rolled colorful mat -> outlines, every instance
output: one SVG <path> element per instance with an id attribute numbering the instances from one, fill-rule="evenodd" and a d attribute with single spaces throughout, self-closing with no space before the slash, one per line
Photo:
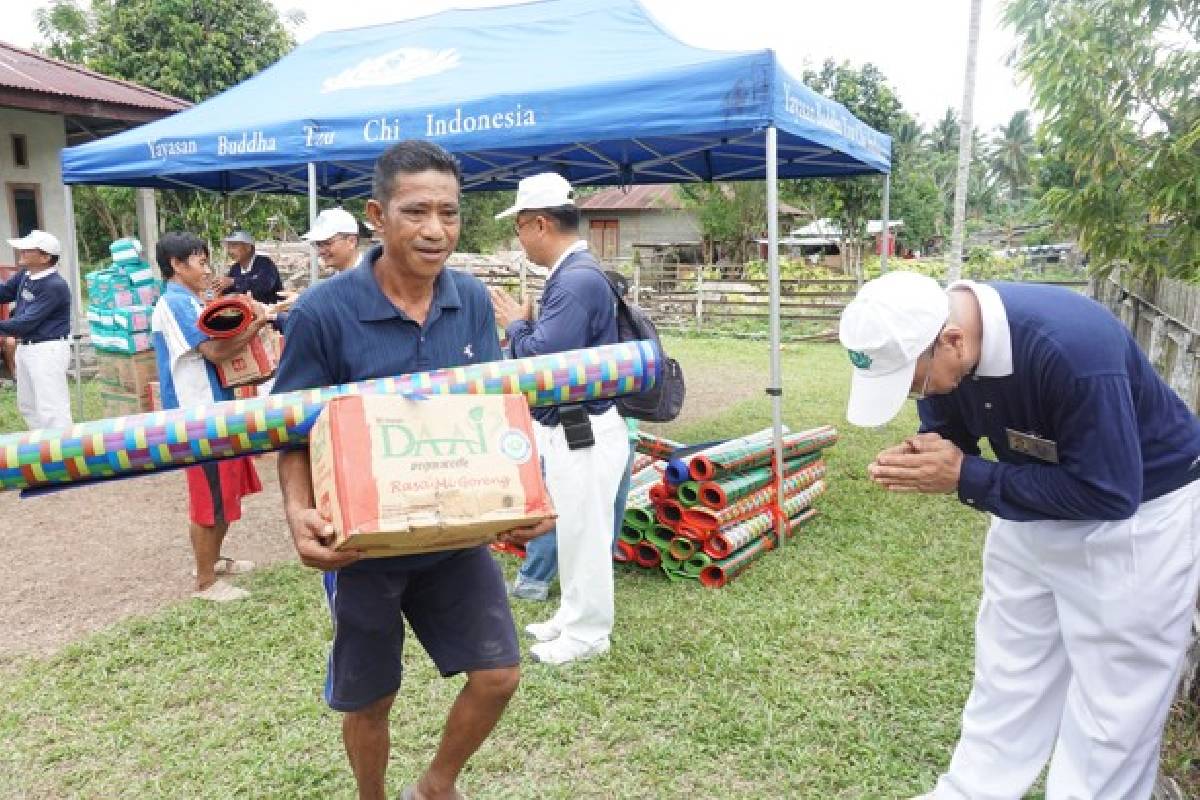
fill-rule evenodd
<path id="1" fill-rule="evenodd" d="M 686 507 L 694 507 L 699 503 L 700 497 L 700 483 L 688 480 L 678 485 L 677 492 L 677 496 L 680 503 Z"/>
<path id="2" fill-rule="evenodd" d="M 648 569 L 653 569 L 659 567 L 662 559 L 662 555 L 658 548 L 648 542 L 644 541 L 635 546 L 635 560 L 637 564 Z"/>
<path id="3" fill-rule="evenodd" d="M 699 481 L 711 481 L 730 474 L 770 464 L 774 455 L 773 442 L 769 441 L 749 441 L 742 445 L 715 453 L 707 452 L 692 459 L 690 465 L 692 478 Z M 834 427 L 826 425 L 806 431 L 784 435 L 782 444 L 783 456 L 785 460 L 829 447 L 837 441 L 838 434 Z"/>
<path id="4" fill-rule="evenodd" d="M 699 485 L 699 499 L 706 506 L 714 510 L 721 510 L 733 502 L 763 487 L 772 481 L 774 472 L 771 466 L 764 466 L 742 473 L 727 476 L 719 480 L 705 482 Z M 785 461 L 784 478 L 795 474 L 821 457 L 819 453 L 813 453 Z"/>
<path id="5" fill-rule="evenodd" d="M 773 482 L 717 511 L 704 507 L 684 509 L 682 523 L 693 527 L 707 535 L 756 514 L 774 502 L 776 487 Z M 825 466 L 823 461 L 818 460 L 783 480 L 783 486 L 785 498 L 809 486 L 825 475 Z"/>
<path id="6" fill-rule="evenodd" d="M 696 553 L 697 549 L 697 543 L 693 540 L 683 536 L 677 535 L 669 541 L 668 552 L 671 558 L 680 562 L 686 561 Z"/>
<path id="7" fill-rule="evenodd" d="M 704 544 L 704 551 L 716 560 L 728 557 L 754 539 L 774 529 L 775 520 L 772 508 L 765 508 L 758 514 L 734 525 L 720 530 L 710 536 Z M 826 485 L 823 480 L 819 480 L 810 486 L 787 498 L 782 505 L 781 510 L 786 518 L 791 519 L 800 513 L 825 491 Z"/>
<path id="8" fill-rule="evenodd" d="M 614 550 L 613 559 L 615 563 L 627 563 L 635 561 L 635 546 L 625 541 L 618 541 Z"/>
<path id="9" fill-rule="evenodd" d="M 636 475 L 637 473 L 650 466 L 656 460 L 651 456 L 640 454 L 635 454 L 630 469 L 632 475 Z"/>
<path id="10" fill-rule="evenodd" d="M 685 521 L 678 525 L 677 530 L 678 534 L 696 542 L 698 546 L 702 546 L 709 534 L 699 530 L 689 525 Z"/>
<path id="11" fill-rule="evenodd" d="M 713 563 L 711 557 L 702 551 L 693 554 L 682 566 L 683 572 L 687 575 L 698 578 L 702 571 L 707 567 Z"/>
<path id="12" fill-rule="evenodd" d="M 683 444 L 666 438 L 657 436 L 642 430 L 638 430 L 636 436 L 635 448 L 637 452 L 650 456 L 656 460 L 667 461 L 676 450 L 685 447 Z"/>
<path id="13" fill-rule="evenodd" d="M 248 299 L 240 294 L 219 298 L 206 305 L 199 314 L 196 325 L 201 332 L 213 339 L 231 338 L 245 331 L 255 319 L 255 312 Z"/>
<path id="14" fill-rule="evenodd" d="M 0 490 L 76 484 L 186 466 L 201 462 L 276 450 L 306 442 L 309 431 L 329 399 L 346 394 L 387 394 L 409 396 L 448 394 L 524 394 L 531 406 L 547 406 L 636 393 L 654 385 L 660 357 L 651 341 L 638 341 L 521 359 L 492 362 L 334 386 L 80 423 L 61 430 L 34 430 L 0 436 Z"/>
<path id="15" fill-rule="evenodd" d="M 671 498 L 672 494 L 671 488 L 662 482 L 650 485 L 648 492 L 648 496 L 653 503 L 657 504 Z"/>
<path id="16" fill-rule="evenodd" d="M 727 558 L 715 561 L 701 570 L 699 577 L 701 584 L 709 588 L 718 588 L 725 585 L 744 571 L 748 566 L 769 549 L 766 537 L 760 536 Z M 808 509 L 788 521 L 787 534 L 793 536 L 818 513 L 815 509 Z"/>

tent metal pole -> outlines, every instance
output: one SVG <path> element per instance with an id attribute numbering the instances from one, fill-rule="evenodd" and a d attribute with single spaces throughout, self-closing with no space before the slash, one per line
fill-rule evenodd
<path id="1" fill-rule="evenodd" d="M 781 291 L 778 252 L 778 233 L 777 131 L 774 126 L 768 126 L 765 133 L 766 201 L 768 241 L 769 312 L 770 316 L 770 384 L 766 391 L 771 398 L 774 449 L 776 469 L 776 497 L 778 504 L 783 502 L 782 389 L 780 303 Z M 782 546 L 786 522 L 778 519 L 777 540 Z"/>
<path id="2" fill-rule="evenodd" d="M 888 252 L 890 245 L 890 221 L 889 217 L 890 209 L 890 173 L 883 173 L 883 190 L 881 224 L 881 237 L 880 263 L 881 273 L 886 273 L 888 269 Z"/>
<path id="3" fill-rule="evenodd" d="M 312 162 L 307 162 L 308 182 L 309 218 L 309 231 L 315 225 L 318 201 L 317 196 L 317 179 L 316 164 Z M 319 278 L 319 263 L 316 248 L 310 248 L 310 286 L 315 284 Z"/>
<path id="4" fill-rule="evenodd" d="M 76 405 L 74 419 L 77 422 L 84 419 L 84 399 L 80 358 L 80 351 L 84 334 L 83 322 L 85 315 L 82 305 L 82 272 L 79 255 L 72 186 L 64 183 L 64 203 L 66 223 L 67 254 L 71 262 L 67 273 L 70 277 L 71 301 L 71 342 L 74 353 L 74 366 L 76 390 Z"/>

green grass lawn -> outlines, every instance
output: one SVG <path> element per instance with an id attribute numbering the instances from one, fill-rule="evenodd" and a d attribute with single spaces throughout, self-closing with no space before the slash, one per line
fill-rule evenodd
<path id="1" fill-rule="evenodd" d="M 911 408 L 892 426 L 875 432 L 848 428 L 843 420 L 849 370 L 842 349 L 828 344 L 789 347 L 784 354 L 786 422 L 795 429 L 835 422 L 844 436 L 829 455 L 831 491 L 817 502 L 822 515 L 784 549 L 768 555 L 725 589 L 713 591 L 631 571 L 617 572 L 617 625 L 610 654 L 563 670 L 529 663 L 509 712 L 463 776 L 462 789 L 473 798 L 892 798 L 926 791 L 948 761 L 971 676 L 972 631 L 986 518 L 949 499 L 885 495 L 865 479 L 864 467 L 876 451 L 907 434 L 916 422 Z M 350 796 L 354 785 L 341 748 L 338 718 L 320 700 L 329 624 L 317 573 L 286 564 L 247 578 L 253 600 L 223 608 L 187 601 L 80 642 L 53 658 L 12 661 L 0 671 L 0 797 L 169 798 L 318 798 Z M 430 754 L 460 679 L 441 680 L 415 642 L 406 651 L 407 675 L 393 714 L 392 791 L 418 774 Z M 759 366 L 766 385 L 766 347 L 762 343 L 676 338 L 668 342 L 694 382 Z M 740 435 L 768 425 L 771 413 L 765 398 L 711 410 L 711 418 L 662 431 L 685 442 Z M 516 602 L 517 625 L 544 619 L 552 606 Z"/>

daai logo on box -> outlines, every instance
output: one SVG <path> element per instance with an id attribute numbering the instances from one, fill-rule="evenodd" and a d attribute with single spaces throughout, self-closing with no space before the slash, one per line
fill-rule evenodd
<path id="1" fill-rule="evenodd" d="M 485 415 L 482 408 L 476 406 L 468 412 L 466 422 L 453 424 L 448 431 L 442 427 L 435 431 L 427 424 L 412 426 L 402 422 L 387 422 L 377 426 L 384 458 L 455 457 L 487 454 L 489 441 L 484 427 Z M 518 464 L 528 461 L 532 453 L 532 445 L 527 435 L 518 429 L 507 428 L 498 437 L 498 449 L 501 455 Z"/>

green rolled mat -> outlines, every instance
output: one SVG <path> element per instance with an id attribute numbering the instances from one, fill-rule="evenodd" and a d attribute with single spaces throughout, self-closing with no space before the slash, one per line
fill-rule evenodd
<path id="1" fill-rule="evenodd" d="M 637 528 L 623 522 L 618 536 L 621 541 L 626 542 L 631 545 L 635 545 L 645 539 L 645 530 Z"/>
<path id="2" fill-rule="evenodd" d="M 659 525 L 654 525 L 646 530 L 645 541 L 656 547 L 664 554 L 668 552 L 671 540 L 676 536 L 675 531 L 665 526 Z"/>
<path id="3" fill-rule="evenodd" d="M 639 430 L 636 434 L 635 450 L 639 453 L 650 456 L 657 460 L 668 460 L 677 449 L 687 447 L 684 444 Z"/>
<path id="4" fill-rule="evenodd" d="M 707 538 L 703 550 L 716 559 L 722 559 L 730 556 L 753 540 L 774 529 L 775 519 L 771 507 L 766 507 L 755 515 L 730 526 L 722 528 Z M 817 480 L 814 484 L 785 499 L 780 509 L 789 520 L 798 515 L 826 490 L 826 483 L 822 480 Z"/>
<path id="5" fill-rule="evenodd" d="M 655 517 L 653 507 L 647 503 L 645 506 L 638 505 L 632 506 L 627 505 L 624 517 L 623 523 L 644 532 L 654 525 L 655 521 Z"/>
<path id="6" fill-rule="evenodd" d="M 707 507 L 698 507 L 681 510 L 681 523 L 688 525 L 704 534 L 706 538 L 718 530 L 757 514 L 774 502 L 776 489 L 775 483 L 770 483 L 730 504 L 717 512 Z M 825 466 L 823 460 L 817 460 L 783 480 L 784 500 L 811 485 L 824 476 Z"/>
<path id="7" fill-rule="evenodd" d="M 716 560 L 701 570 L 699 577 L 701 584 L 709 588 L 718 588 L 725 585 L 740 574 L 752 563 L 770 548 L 766 536 L 759 536 L 727 558 Z M 787 530 L 788 537 L 793 535 L 817 514 L 816 510 L 811 508 L 804 510 L 789 520 Z"/>
<path id="8" fill-rule="evenodd" d="M 731 474 L 770 464 L 774 453 L 773 441 L 751 441 L 734 449 L 717 452 L 707 451 L 693 458 L 690 463 L 692 478 L 701 481 L 712 481 Z M 831 426 L 822 426 L 811 430 L 784 435 L 782 442 L 783 456 L 785 460 L 824 449 L 837 441 L 838 435 L 836 429 Z"/>
<path id="9" fill-rule="evenodd" d="M 687 575 L 698 579 L 704 569 L 712 564 L 712 558 L 702 551 L 699 551 L 683 563 L 682 570 Z"/>
<path id="10" fill-rule="evenodd" d="M 680 571 L 682 570 L 682 562 L 679 560 L 672 557 L 668 554 L 664 554 L 662 558 L 661 567 L 665 572 Z"/>
<path id="11" fill-rule="evenodd" d="M 718 480 L 700 483 L 699 494 L 700 501 L 706 506 L 715 510 L 720 510 L 770 483 L 774 475 L 771 466 L 764 466 L 742 473 L 727 476 Z M 812 453 L 785 461 L 784 477 L 790 477 L 821 458 L 821 453 Z"/>
<path id="12" fill-rule="evenodd" d="M 700 484 L 695 481 L 687 481 L 680 484 L 677 488 L 677 495 L 680 502 L 687 507 L 692 507 L 698 504 L 700 500 Z"/>

